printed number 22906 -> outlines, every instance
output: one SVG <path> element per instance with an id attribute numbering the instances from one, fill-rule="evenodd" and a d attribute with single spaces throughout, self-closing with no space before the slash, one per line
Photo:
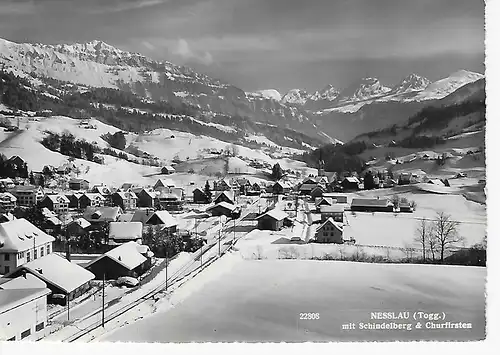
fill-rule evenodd
<path id="1" fill-rule="evenodd" d="M 299 319 L 302 320 L 319 320 L 320 318 L 320 314 L 318 313 L 299 313 Z"/>

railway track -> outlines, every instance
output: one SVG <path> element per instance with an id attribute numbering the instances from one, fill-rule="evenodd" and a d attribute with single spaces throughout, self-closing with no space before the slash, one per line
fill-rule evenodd
<path id="1" fill-rule="evenodd" d="M 200 272 L 219 258 L 211 256 L 201 266 L 201 264 L 186 273 L 191 267 L 200 262 L 198 260 L 219 243 L 218 239 L 202 250 L 196 253 L 191 260 L 171 275 L 168 279 L 152 290 L 130 303 L 105 315 L 104 324 L 114 320 L 128 311 L 153 298 L 158 294 L 164 292 L 192 274 L 196 272 Z M 76 332 L 62 341 L 69 342 L 73 342 L 81 338 L 102 326 L 102 320 L 98 320 Z M 236 238 L 227 238 L 234 232 L 226 230 L 223 238 L 221 238 L 220 243 L 224 242 L 221 246 L 221 256 L 225 254 L 236 242 L 245 236 L 244 234 Z M 233 228 L 240 227 L 245 218 L 251 213 L 250 208 L 246 214 L 239 218 L 238 221 L 234 224 Z M 89 315 L 83 319 L 87 319 L 96 315 L 102 312 L 102 310 Z M 169 283 L 166 289 L 166 283 Z M 256 204 L 254 202 L 252 206 Z"/>

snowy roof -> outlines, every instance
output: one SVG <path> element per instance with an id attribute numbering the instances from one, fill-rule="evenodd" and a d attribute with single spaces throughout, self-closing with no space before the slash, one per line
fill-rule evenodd
<path id="1" fill-rule="evenodd" d="M 172 166 L 168 165 L 161 168 L 164 169 L 165 169 L 169 171 L 175 171 L 175 170 Z"/>
<path id="2" fill-rule="evenodd" d="M 144 224 L 146 223 L 153 213 L 152 210 L 148 210 L 138 209 L 133 214 L 131 221 L 134 222 L 140 222 Z"/>
<path id="3" fill-rule="evenodd" d="M 109 225 L 109 239 L 127 239 L 134 240 L 142 238 L 142 230 L 143 226 L 141 222 L 111 222 Z"/>
<path id="4" fill-rule="evenodd" d="M 340 212 L 344 212 L 344 205 L 334 204 L 330 206 L 326 205 L 320 206 L 320 212 L 323 213 L 331 213 Z"/>
<path id="5" fill-rule="evenodd" d="M 94 221 L 98 222 L 105 221 L 115 221 L 122 212 L 120 207 L 107 207 L 95 208 L 87 207 L 84 213 L 84 218 L 89 221 Z"/>
<path id="6" fill-rule="evenodd" d="M 122 214 L 118 217 L 117 222 L 131 222 L 133 218 L 134 214 L 135 213 L 126 213 Z"/>
<path id="7" fill-rule="evenodd" d="M 163 211 L 157 211 L 153 214 L 149 218 L 146 223 L 148 225 L 150 220 L 158 219 L 160 223 L 161 224 L 166 226 L 164 227 L 170 227 L 178 225 L 178 224 L 175 218 L 167 211 L 161 210 Z"/>
<path id="8" fill-rule="evenodd" d="M 17 307 L 31 300 L 37 299 L 45 296 L 51 293 L 50 289 L 44 288 L 30 288 L 26 289 L 14 289 L 0 290 L 0 314 L 6 311 Z"/>
<path id="9" fill-rule="evenodd" d="M 318 231 L 324 227 L 324 226 L 328 224 L 328 225 L 332 225 L 338 229 L 338 230 L 343 231 L 343 226 L 341 223 L 334 221 L 335 220 L 331 217 L 330 216 L 325 222 L 318 226 L 316 230 Z"/>
<path id="10" fill-rule="evenodd" d="M 18 185 L 9 191 L 18 192 L 35 192 L 42 188 L 36 186 L 30 185 Z"/>
<path id="11" fill-rule="evenodd" d="M 109 188 L 105 186 L 94 186 L 92 189 L 92 191 L 96 191 L 102 195 L 107 195 L 111 194 L 111 192 Z"/>
<path id="12" fill-rule="evenodd" d="M 259 219 L 265 216 L 268 216 L 276 220 L 282 220 L 289 217 L 287 213 L 281 210 L 275 208 L 257 217 L 257 219 Z"/>
<path id="13" fill-rule="evenodd" d="M 312 191 L 316 186 L 317 188 L 317 183 L 305 183 L 301 185 L 299 189 L 301 191 Z"/>
<path id="14" fill-rule="evenodd" d="M 345 177 L 345 181 L 346 180 L 351 183 L 357 183 L 359 184 L 360 182 L 358 178 L 354 177 Z"/>
<path id="15" fill-rule="evenodd" d="M 228 199 L 234 202 L 235 195 L 234 191 L 228 190 L 230 191 L 224 191 L 218 192 L 214 199 L 214 201 L 221 197 L 221 195 L 225 195 Z"/>
<path id="16" fill-rule="evenodd" d="M 73 178 L 69 180 L 69 183 L 79 183 L 86 182 L 88 183 L 89 181 L 85 179 Z"/>
<path id="17" fill-rule="evenodd" d="M 368 198 L 357 198 L 352 200 L 351 206 L 363 206 L 376 207 L 374 206 L 381 207 L 385 207 L 389 205 L 390 205 L 390 201 L 386 199 Z"/>
<path id="18" fill-rule="evenodd" d="M 160 179 L 156 181 L 155 187 L 175 187 L 175 183 L 172 180 L 168 179 Z"/>
<path id="19" fill-rule="evenodd" d="M 132 270 L 143 263 L 147 260 L 141 253 L 143 247 L 134 241 L 130 241 L 114 248 L 90 262 L 86 267 L 88 267 L 105 257 L 109 258 L 120 264 L 129 270 Z"/>
<path id="20" fill-rule="evenodd" d="M 13 278 L 0 278 L 0 289 L 27 289 L 42 288 L 46 288 L 47 284 L 43 281 L 35 276 L 31 274 L 27 273 L 26 275 Z"/>
<path id="21" fill-rule="evenodd" d="M 337 202 L 333 199 L 328 197 L 319 197 L 315 199 L 315 205 L 316 207 L 320 205 L 323 201 L 327 202 L 330 206 L 331 205 Z"/>
<path id="22" fill-rule="evenodd" d="M 0 201 L 4 201 L 6 202 L 10 201 L 13 202 L 17 201 L 17 198 L 15 196 L 8 192 L 2 192 L 4 193 L 0 193 Z"/>
<path id="23" fill-rule="evenodd" d="M 99 193 L 86 193 L 82 196 L 84 196 L 88 197 L 91 201 L 100 200 L 105 200 L 104 196 L 103 196 Z"/>
<path id="24" fill-rule="evenodd" d="M 208 207 L 206 210 L 208 211 L 213 209 L 217 207 L 222 207 L 231 211 L 234 211 L 236 208 L 236 206 L 232 204 L 225 202 L 221 202 L 213 206 Z"/>
<path id="25" fill-rule="evenodd" d="M 44 197 L 49 199 L 54 203 L 68 203 L 70 202 L 68 198 L 64 195 L 57 194 L 55 195 L 47 195 Z"/>
<path id="26" fill-rule="evenodd" d="M 74 224 L 73 223 L 78 225 L 83 229 L 87 228 L 91 226 L 91 223 L 86 220 L 83 218 L 79 218 L 71 222 L 70 223 L 70 224 Z"/>
<path id="27" fill-rule="evenodd" d="M 49 242 L 52 242 L 56 239 L 42 231 L 25 219 L 21 218 L 0 224 L 0 252 L 5 251 L 24 251 L 33 248 L 35 242 L 38 247 L 39 246 Z"/>
<path id="28" fill-rule="evenodd" d="M 124 192 L 114 192 L 124 200 L 129 199 L 137 199 L 137 196 L 131 191 L 128 191 Z"/>
<path id="29" fill-rule="evenodd" d="M 52 253 L 34 260 L 22 265 L 16 270 L 23 269 L 28 271 L 45 282 L 53 285 L 67 293 L 69 293 L 89 281 L 94 279 L 94 275 L 80 266 L 56 254 Z"/>

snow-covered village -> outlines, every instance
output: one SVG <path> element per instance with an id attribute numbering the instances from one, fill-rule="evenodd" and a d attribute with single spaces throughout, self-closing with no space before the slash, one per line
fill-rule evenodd
<path id="1" fill-rule="evenodd" d="M 269 89 L 245 90 L 216 78 L 191 63 L 172 64 L 150 53 L 97 40 L 30 42 L 11 36 L 0 41 L 0 341 L 119 342 L 270 342 L 343 341 L 480 340 L 485 338 L 486 216 L 485 76 L 479 67 L 424 72 L 427 76 L 397 72 L 397 80 L 353 75 L 339 87 L 320 82 L 324 89 Z M 447 314 L 445 319 L 422 320 L 425 329 L 401 332 L 413 326 L 397 320 L 380 325 L 375 312 L 404 312 Z"/>

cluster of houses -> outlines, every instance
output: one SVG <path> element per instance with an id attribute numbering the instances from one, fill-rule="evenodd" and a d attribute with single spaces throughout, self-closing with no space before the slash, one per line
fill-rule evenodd
<path id="1" fill-rule="evenodd" d="M 54 238 L 24 219 L 15 219 L 0 224 L 0 275 L 0 310 L 0 340 L 12 341 L 19 340 L 37 340 L 47 336 L 48 304 L 57 304 L 69 307 L 69 302 L 87 293 L 92 286 L 91 281 L 97 279 L 116 279 L 123 276 L 140 276 L 152 266 L 152 254 L 148 247 L 133 241 L 125 241 L 107 252 L 97 257 L 84 267 L 71 262 L 54 252 L 53 244 Z"/>

